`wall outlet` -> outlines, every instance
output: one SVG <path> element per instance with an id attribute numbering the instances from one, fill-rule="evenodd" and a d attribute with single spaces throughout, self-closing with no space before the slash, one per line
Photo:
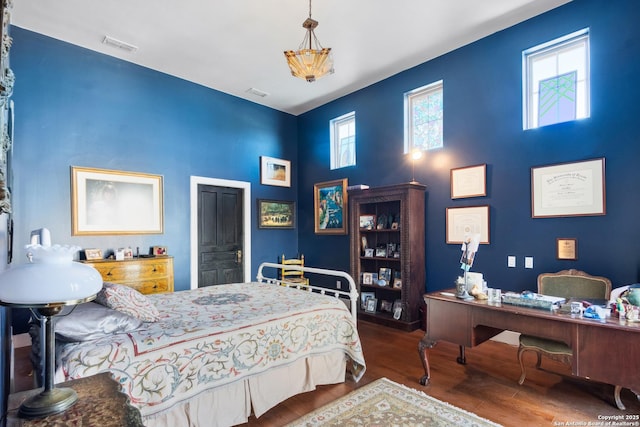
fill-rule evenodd
<path id="1" fill-rule="evenodd" d="M 528 269 L 533 269 L 533 257 L 529 256 L 527 257 L 525 257 L 525 268 Z"/>
<path id="2" fill-rule="evenodd" d="M 512 268 L 516 267 L 516 256 L 508 256 L 507 266 L 510 268 Z"/>
<path id="3" fill-rule="evenodd" d="M 336 287 L 339 291 L 341 288 L 341 282 L 342 281 L 338 280 L 336 282 Z"/>

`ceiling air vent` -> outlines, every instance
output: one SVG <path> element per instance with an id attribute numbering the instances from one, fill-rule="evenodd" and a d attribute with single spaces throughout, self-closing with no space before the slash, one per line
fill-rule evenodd
<path id="1" fill-rule="evenodd" d="M 260 90 L 254 88 L 250 88 L 246 90 L 246 92 L 263 98 L 268 96 L 269 94 Z"/>
<path id="2" fill-rule="evenodd" d="M 108 36 L 105 36 L 102 42 L 104 44 L 132 53 L 136 51 L 137 51 L 138 47 L 133 45 L 113 38 Z"/>

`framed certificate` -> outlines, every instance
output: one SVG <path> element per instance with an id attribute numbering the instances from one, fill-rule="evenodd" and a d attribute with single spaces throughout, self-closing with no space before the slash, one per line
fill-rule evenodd
<path id="1" fill-rule="evenodd" d="M 465 198 L 486 196 L 486 164 L 451 169 L 450 174 L 451 199 Z"/>
<path id="2" fill-rule="evenodd" d="M 556 238 L 556 246 L 557 259 L 562 260 L 577 260 L 577 238 Z"/>

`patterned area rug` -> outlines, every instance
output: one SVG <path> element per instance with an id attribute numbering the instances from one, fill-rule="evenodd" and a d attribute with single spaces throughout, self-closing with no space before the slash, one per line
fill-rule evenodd
<path id="1" fill-rule="evenodd" d="M 394 426 L 410 427 L 443 426 L 474 426 L 483 427 L 500 425 L 459 408 L 431 397 L 421 392 L 396 383 L 385 378 L 381 378 L 346 395 L 310 413 L 290 424 L 286 427 L 321 426 L 356 426 L 360 427 L 369 426 L 389 427 Z"/>

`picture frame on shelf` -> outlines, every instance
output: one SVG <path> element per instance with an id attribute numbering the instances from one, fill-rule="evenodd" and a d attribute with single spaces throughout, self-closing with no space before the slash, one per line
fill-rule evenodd
<path id="1" fill-rule="evenodd" d="M 272 157 L 262 156 L 260 158 L 260 170 L 261 184 L 266 185 L 287 187 L 291 187 L 291 163 L 289 160 L 285 160 Z"/>
<path id="2" fill-rule="evenodd" d="M 368 313 L 376 313 L 377 309 L 377 304 L 378 300 L 374 297 L 369 297 L 366 301 L 365 311 Z"/>
<path id="3" fill-rule="evenodd" d="M 363 272 L 362 275 L 362 284 L 367 285 L 372 285 L 373 283 L 373 277 L 372 273 L 368 272 Z"/>
<path id="4" fill-rule="evenodd" d="M 383 279 L 385 280 L 387 284 L 391 284 L 392 272 L 391 268 L 381 267 L 378 274 L 379 279 Z"/>
<path id="5" fill-rule="evenodd" d="M 72 235 L 154 234 L 163 234 L 163 176 L 143 173 L 71 166 L 71 201 Z"/>
<path id="6" fill-rule="evenodd" d="M 375 298 L 375 293 L 373 292 L 362 292 L 360 293 L 361 301 L 361 308 L 364 309 L 366 308 L 366 303 L 369 298 Z"/>
<path id="7" fill-rule="evenodd" d="M 374 256 L 374 248 L 366 248 L 364 252 L 364 257 L 371 258 L 375 257 Z"/>
<path id="8" fill-rule="evenodd" d="M 402 282 L 401 278 L 397 277 L 398 278 L 394 278 L 393 281 L 392 287 L 395 289 L 402 289 Z"/>
<path id="9" fill-rule="evenodd" d="M 470 236 L 476 234 L 480 234 L 480 244 L 490 244 L 490 212 L 489 205 L 481 206 L 459 207 L 450 207 L 446 209 L 446 244 L 461 244 Z"/>
<path id="10" fill-rule="evenodd" d="M 85 249 L 84 252 L 86 261 L 87 260 L 98 260 L 102 259 L 103 255 L 102 250 L 100 249 L 96 249 L 92 248 L 90 249 Z"/>
<path id="11" fill-rule="evenodd" d="M 319 183 L 314 185 L 314 229 L 316 234 L 347 234 L 348 215 L 347 194 L 346 190 L 348 183 L 347 178 L 337 180 Z"/>
<path id="12" fill-rule="evenodd" d="M 392 312 L 393 310 L 393 302 L 388 300 L 382 300 L 381 302 L 381 306 L 380 311 L 385 312 Z"/>
<path id="13" fill-rule="evenodd" d="M 556 164 L 531 168 L 531 190 L 532 218 L 585 216 L 593 216 L 606 215 L 605 182 L 605 158 L 600 158 L 588 160 Z"/>
<path id="14" fill-rule="evenodd" d="M 296 217 L 295 212 L 295 201 L 257 199 L 258 227 L 262 229 L 294 229 Z"/>
<path id="15" fill-rule="evenodd" d="M 375 257 L 379 257 L 383 258 L 387 257 L 387 250 L 386 245 L 381 245 L 377 247 L 376 248 L 375 253 Z"/>
<path id="16" fill-rule="evenodd" d="M 166 256 L 168 253 L 167 247 L 165 246 L 152 246 L 151 249 L 151 254 L 155 256 Z"/>
<path id="17" fill-rule="evenodd" d="M 375 229 L 376 227 L 376 219 L 375 215 L 360 215 L 359 220 L 359 225 L 360 229 L 371 230 Z"/>
<path id="18" fill-rule="evenodd" d="M 456 199 L 478 197 L 482 197 L 487 195 L 486 184 L 486 164 L 476 165 L 450 169 L 450 183 L 451 199 Z"/>

